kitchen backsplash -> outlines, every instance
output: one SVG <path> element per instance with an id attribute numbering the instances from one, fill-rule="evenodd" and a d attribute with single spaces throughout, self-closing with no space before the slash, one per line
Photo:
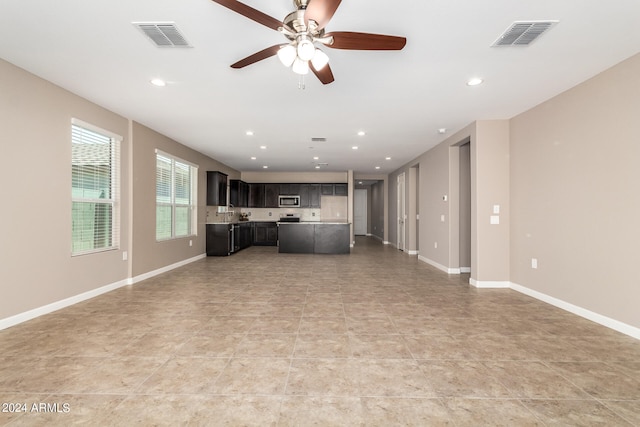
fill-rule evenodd
<path id="1" fill-rule="evenodd" d="M 296 214 L 300 216 L 301 221 L 347 222 L 348 218 L 347 213 L 347 197 L 341 196 L 321 196 L 321 208 L 314 209 L 304 208 L 232 208 L 208 206 L 207 209 L 206 223 L 219 222 L 234 222 L 238 220 L 241 213 L 246 213 L 250 221 L 278 221 L 280 217 L 289 214 Z"/>

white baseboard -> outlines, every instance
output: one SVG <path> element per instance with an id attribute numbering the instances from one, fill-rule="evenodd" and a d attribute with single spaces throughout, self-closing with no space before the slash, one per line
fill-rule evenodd
<path id="1" fill-rule="evenodd" d="M 192 258 L 135 277 L 126 279 L 94 289 L 59 301 L 2 319 L 0 319 L 0 330 L 5 329 L 52 312 L 65 308 L 119 288 L 125 286 L 130 285 L 195 261 L 205 258 L 207 254 L 203 254 Z"/>
<path id="2" fill-rule="evenodd" d="M 494 288 L 511 288 L 511 282 L 507 281 L 480 281 L 470 278 L 469 283 L 473 286 L 477 288 L 487 288 L 485 289 Z"/>
<path id="3" fill-rule="evenodd" d="M 459 269 L 451 268 L 449 268 L 425 257 L 420 255 L 418 255 L 418 260 L 419 260 L 428 264 L 448 274 L 459 274 Z"/>
<path id="4" fill-rule="evenodd" d="M 411 256 L 418 255 L 419 252 L 416 250 L 408 250 L 407 253 L 409 255 L 413 255 Z"/>
<path id="5" fill-rule="evenodd" d="M 128 280 L 126 279 L 107 285 L 52 303 L 6 318 L 0 320 L 0 330 L 5 329 L 52 312 L 56 311 L 92 298 L 124 286 L 128 285 Z"/>
<path id="6" fill-rule="evenodd" d="M 532 297 L 567 311 L 609 328 L 630 336 L 640 340 L 640 328 L 635 327 L 619 321 L 572 304 L 562 300 L 520 285 L 511 282 L 510 288 L 516 291 Z"/>
<path id="7" fill-rule="evenodd" d="M 471 267 L 460 267 L 460 273 L 471 273 Z"/>
<path id="8" fill-rule="evenodd" d="M 131 278 L 129 284 L 134 284 L 147 279 L 169 271 L 174 269 L 188 264 L 197 261 L 201 259 L 206 258 L 206 254 L 202 254 L 161 268 L 160 268 Z"/>

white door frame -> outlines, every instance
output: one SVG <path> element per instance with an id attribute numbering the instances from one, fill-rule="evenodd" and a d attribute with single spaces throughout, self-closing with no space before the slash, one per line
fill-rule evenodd
<path id="1" fill-rule="evenodd" d="M 406 223 L 405 200 L 405 174 L 404 172 L 397 176 L 397 218 L 398 222 L 397 227 L 397 248 L 402 251 L 405 251 L 406 239 Z"/>

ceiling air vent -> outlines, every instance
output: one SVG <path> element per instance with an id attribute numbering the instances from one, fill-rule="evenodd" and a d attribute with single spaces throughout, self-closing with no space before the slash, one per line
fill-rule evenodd
<path id="1" fill-rule="evenodd" d="M 173 22 L 134 22 L 133 25 L 135 26 L 147 36 L 156 46 L 164 48 L 178 48 L 191 47 L 185 38 L 177 28 Z"/>
<path id="2" fill-rule="evenodd" d="M 493 47 L 508 46 L 525 46 L 530 44 L 557 23 L 559 21 L 515 21 L 492 45 Z"/>
<path id="3" fill-rule="evenodd" d="M 324 137 L 312 137 L 311 140 L 313 142 L 325 142 L 328 140 Z"/>

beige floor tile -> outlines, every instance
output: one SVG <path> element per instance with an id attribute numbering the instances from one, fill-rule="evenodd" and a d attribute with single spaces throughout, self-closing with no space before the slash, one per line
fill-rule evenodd
<path id="1" fill-rule="evenodd" d="M 198 335 L 191 338 L 178 349 L 176 354 L 181 356 L 204 357 L 229 357 L 234 355 L 238 347 L 244 338 L 246 334 L 232 334 L 214 333 L 205 335 Z"/>
<path id="2" fill-rule="evenodd" d="M 282 398 L 278 396 L 200 396 L 190 402 L 190 419 L 186 425 L 190 427 L 231 426 L 275 426 L 279 418 Z"/>
<path id="3" fill-rule="evenodd" d="M 631 426 L 632 424 L 622 418 L 602 404 L 595 400 L 524 400 L 523 403 L 547 426 L 611 426 Z"/>
<path id="4" fill-rule="evenodd" d="M 398 359 L 410 359 L 413 357 L 401 335 L 389 335 L 367 334 L 349 334 L 349 341 L 353 357 L 359 358 Z"/>
<path id="5" fill-rule="evenodd" d="M 347 334 L 347 326 L 344 317 L 303 317 L 300 324 L 299 333 L 304 334 Z"/>
<path id="6" fill-rule="evenodd" d="M 602 362 L 553 362 L 549 365 L 555 369 L 562 375 L 595 398 L 608 399 L 617 399 L 640 400 L 640 382 L 621 371 Z"/>
<path id="7" fill-rule="evenodd" d="M 390 359 L 362 359 L 358 361 L 359 373 L 359 387 L 363 396 L 426 397 L 437 397 L 436 393 L 429 381 L 420 369 L 416 361 L 412 360 Z"/>
<path id="8" fill-rule="evenodd" d="M 539 362 L 519 361 L 507 361 L 503 362 L 483 362 L 490 374 L 504 385 L 515 397 L 524 398 L 576 399 L 585 399 L 589 397 L 587 393 L 558 372 L 558 371 Z"/>
<path id="9" fill-rule="evenodd" d="M 227 365 L 229 360 L 224 358 L 181 357 L 177 357 L 171 359 L 159 368 L 139 386 L 135 390 L 136 393 L 145 394 L 193 394 L 204 393 L 210 390 L 212 385 Z"/>
<path id="10" fill-rule="evenodd" d="M 606 406 L 616 414 L 630 423 L 635 426 L 640 426 L 640 400 L 601 400 L 600 402 Z"/>
<path id="11" fill-rule="evenodd" d="M 531 427 L 544 426 L 545 424 L 541 421 L 518 400 L 494 399 L 473 399 L 451 398 L 442 400 L 455 426 L 464 427 L 490 426 L 495 427 Z"/>
<path id="12" fill-rule="evenodd" d="M 296 336 L 295 334 L 255 334 L 251 333 L 244 336 L 242 340 L 237 347 L 235 357 L 291 357 L 293 353 Z"/>
<path id="13" fill-rule="evenodd" d="M 292 427 L 305 426 L 359 426 L 364 425 L 360 397 L 317 397 L 295 396 L 288 396 L 283 399 L 279 418 L 278 425 L 284 427 L 288 426 Z"/>
<path id="14" fill-rule="evenodd" d="M 297 336 L 294 355 L 295 358 L 347 358 L 352 355 L 349 338 L 346 334 L 301 334 Z"/>
<path id="15" fill-rule="evenodd" d="M 360 374 L 359 366 L 353 359 L 328 359 L 293 359 L 286 389 L 286 395 L 327 396 L 360 396 L 360 391 L 358 385 Z"/>
<path id="16" fill-rule="evenodd" d="M 261 395 L 274 395 L 283 394 L 291 362 L 290 359 L 264 358 L 232 358 L 218 378 L 211 386 L 210 392 L 215 394 L 232 395 L 244 394 Z"/>
<path id="17" fill-rule="evenodd" d="M 421 369 L 437 396 L 450 397 L 481 398 L 506 398 L 513 397 L 507 388 L 496 378 L 492 376 L 482 363 L 477 361 L 442 360 L 424 360 L 419 363 Z"/>
<path id="18" fill-rule="evenodd" d="M 425 398 L 376 398 L 366 397 L 362 398 L 363 404 L 363 425 L 373 427 L 404 426 L 412 426 L 416 427 L 429 426 L 454 426 L 447 411 L 439 399 Z"/>

